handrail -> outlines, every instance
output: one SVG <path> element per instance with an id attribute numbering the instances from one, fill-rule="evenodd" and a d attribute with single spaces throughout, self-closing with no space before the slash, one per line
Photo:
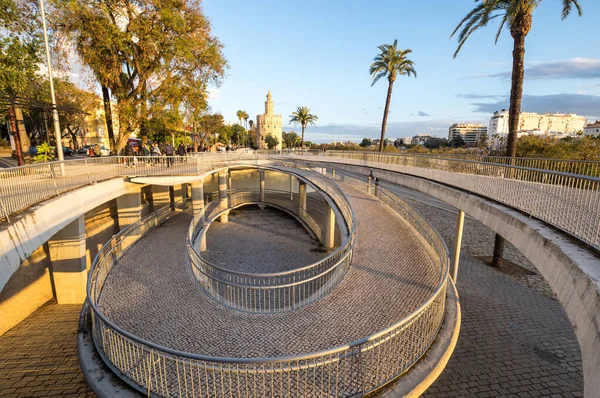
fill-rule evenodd
<path id="1" fill-rule="evenodd" d="M 476 160 L 398 155 L 345 152 L 340 151 L 328 153 L 323 156 L 307 157 L 303 158 L 321 162 L 340 163 L 390 171 L 426 179 L 482 196 L 514 208 L 561 230 L 600 252 L 600 177 L 550 170 L 538 169 L 508 164 L 477 162 Z"/>
<path id="2" fill-rule="evenodd" d="M 122 241 L 130 239 L 139 239 L 142 235 L 138 232 L 147 225 L 154 226 L 168 215 L 167 210 L 160 210 L 129 226 L 107 242 L 97 254 L 90 269 L 87 291 L 92 315 L 94 343 L 103 360 L 125 381 L 142 392 L 152 395 L 186 395 L 190 388 L 190 381 L 206 382 L 209 395 L 239 395 L 242 389 L 258 377 L 267 387 L 259 387 L 259 395 L 265 396 L 273 393 L 272 388 L 283 388 L 290 395 L 298 395 L 299 388 L 313 396 L 321 396 L 320 391 L 335 391 L 336 396 L 352 396 L 370 393 L 394 379 L 419 360 L 435 338 L 443 321 L 445 294 L 449 265 L 447 248 L 435 230 L 427 231 L 429 244 L 439 256 L 441 279 L 434 292 L 418 309 L 389 327 L 371 335 L 334 348 L 306 354 L 280 357 L 254 358 L 232 358 L 195 354 L 172 349 L 143 339 L 121 328 L 105 316 L 96 304 L 103 287 L 101 286 L 128 247 L 121 247 Z M 421 340 L 410 342 L 417 350 L 401 349 L 404 339 L 419 336 Z M 307 385 L 286 387 L 289 379 L 302 380 Z M 393 202 L 409 211 L 410 206 L 396 197 Z M 217 386 L 217 381 L 227 377 L 228 383 Z M 328 378 L 335 377 L 335 384 L 331 385 L 327 383 Z M 357 369 L 357 373 L 347 373 L 346 369 Z M 420 228 L 431 226 L 427 223 L 419 223 Z M 393 360 L 389 355 L 403 355 Z M 410 214 L 418 216 L 418 211 Z"/>
<path id="3" fill-rule="evenodd" d="M 322 195 L 328 195 L 342 216 L 342 222 L 348 226 L 347 233 L 340 228 L 342 241 L 339 247 L 325 257 L 309 265 L 281 272 L 261 273 L 253 273 L 233 270 L 217 265 L 203 257 L 198 250 L 198 240 L 202 240 L 212 222 L 223 213 L 243 203 L 237 201 L 233 205 L 230 194 L 229 208 L 217 207 L 205 222 L 206 214 L 198 213 L 190 223 L 186 240 L 189 260 L 194 274 L 200 286 L 207 294 L 226 306 L 239 310 L 260 313 L 271 313 L 301 308 L 322 298 L 334 289 L 344 277 L 349 267 L 356 238 L 356 226 L 354 213 L 345 195 L 333 181 L 311 172 L 313 179 L 286 171 L 282 171 L 301 179 Z M 266 189 L 264 204 L 276 204 L 271 197 L 273 193 L 284 198 L 296 199 L 297 194 L 287 191 Z M 297 200 L 289 210 L 304 221 L 312 220 L 308 213 L 301 215 Z M 239 195 L 243 200 L 248 193 L 256 194 L 256 189 L 237 189 L 235 195 Z M 255 198 L 250 198 L 250 203 L 259 203 Z M 311 202 L 307 201 L 308 211 Z"/>

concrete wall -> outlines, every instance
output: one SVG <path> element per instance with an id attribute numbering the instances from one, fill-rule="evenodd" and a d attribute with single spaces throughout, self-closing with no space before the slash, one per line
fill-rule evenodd
<path id="1" fill-rule="evenodd" d="M 0 336 L 14 326 L 24 319 L 34 311 L 53 297 L 53 291 L 50 276 L 49 267 L 50 263 L 47 246 L 43 245 L 33 252 L 12 275 L 0 293 Z"/>

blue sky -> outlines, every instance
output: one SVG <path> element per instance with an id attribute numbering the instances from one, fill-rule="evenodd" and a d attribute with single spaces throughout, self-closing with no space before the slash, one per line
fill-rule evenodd
<path id="1" fill-rule="evenodd" d="M 253 120 L 263 110 L 266 92 L 271 89 L 277 113 L 283 115 L 285 132 L 293 128 L 286 126 L 290 113 L 298 106 L 307 106 L 320 117 L 317 128 L 307 129 L 307 139 L 318 142 L 345 141 L 378 136 L 388 82 L 382 79 L 372 88 L 368 68 L 377 52 L 377 46 L 398 39 L 399 48 L 412 48 L 418 77 L 401 77 L 395 82 L 387 136 L 393 138 L 413 135 L 420 132 L 446 137 L 448 127 L 452 122 L 470 121 L 487 123 L 493 110 L 508 106 L 512 44 L 510 33 L 505 30 L 497 46 L 493 43 L 497 27 L 494 23 L 472 36 L 457 58 L 453 60 L 457 40 L 449 37 L 458 22 L 476 4 L 471 0 L 383 1 L 377 3 L 358 0 L 308 0 L 301 2 L 266 0 L 203 0 L 203 10 L 212 22 L 214 32 L 222 42 L 230 67 L 221 87 L 213 89 L 210 101 L 212 111 L 222 113 L 227 121 L 235 122 L 237 109 L 246 110 Z M 575 14 L 561 22 L 561 0 L 544 0 L 534 15 L 533 28 L 526 41 L 526 77 L 523 110 L 542 112 L 574 112 L 592 118 L 600 118 L 600 39 L 597 28 L 600 17 L 600 2 L 596 0 L 580 0 L 585 15 L 580 18 Z"/>

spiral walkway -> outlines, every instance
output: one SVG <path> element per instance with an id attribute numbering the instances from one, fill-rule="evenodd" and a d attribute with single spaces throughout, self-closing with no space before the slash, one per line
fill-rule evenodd
<path id="1" fill-rule="evenodd" d="M 417 309 L 432 295 L 441 277 L 426 246 L 411 228 L 394 212 L 370 194 L 340 182 L 355 212 L 358 239 L 349 272 L 337 288 L 321 301 L 300 310 L 266 315 L 248 314 L 224 308 L 200 291 L 190 274 L 185 252 L 185 238 L 191 217 L 187 212 L 170 218 L 166 223 L 152 231 L 125 254 L 110 274 L 104 286 L 99 304 L 102 311 L 121 328 L 151 342 L 185 352 L 222 357 L 248 358 L 286 356 L 309 353 L 344 345 L 389 327 Z"/>

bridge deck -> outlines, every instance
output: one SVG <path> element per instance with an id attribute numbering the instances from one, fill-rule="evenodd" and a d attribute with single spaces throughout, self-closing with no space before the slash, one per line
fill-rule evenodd
<path id="1" fill-rule="evenodd" d="M 99 304 L 105 314 L 123 328 L 147 340 L 183 351 L 216 356 L 245 357 L 281 356 L 308 353 L 344 345 L 390 326 L 415 310 L 431 296 L 440 279 L 438 268 L 433 262 L 431 254 L 414 231 L 393 212 L 372 196 L 341 183 L 355 212 L 358 238 L 351 267 L 346 277 L 332 293 L 319 302 L 297 311 L 268 315 L 248 314 L 224 308 L 200 291 L 186 264 L 185 237 L 191 216 L 184 212 L 171 218 L 162 226 L 151 232 L 126 253 L 107 279 Z"/>

